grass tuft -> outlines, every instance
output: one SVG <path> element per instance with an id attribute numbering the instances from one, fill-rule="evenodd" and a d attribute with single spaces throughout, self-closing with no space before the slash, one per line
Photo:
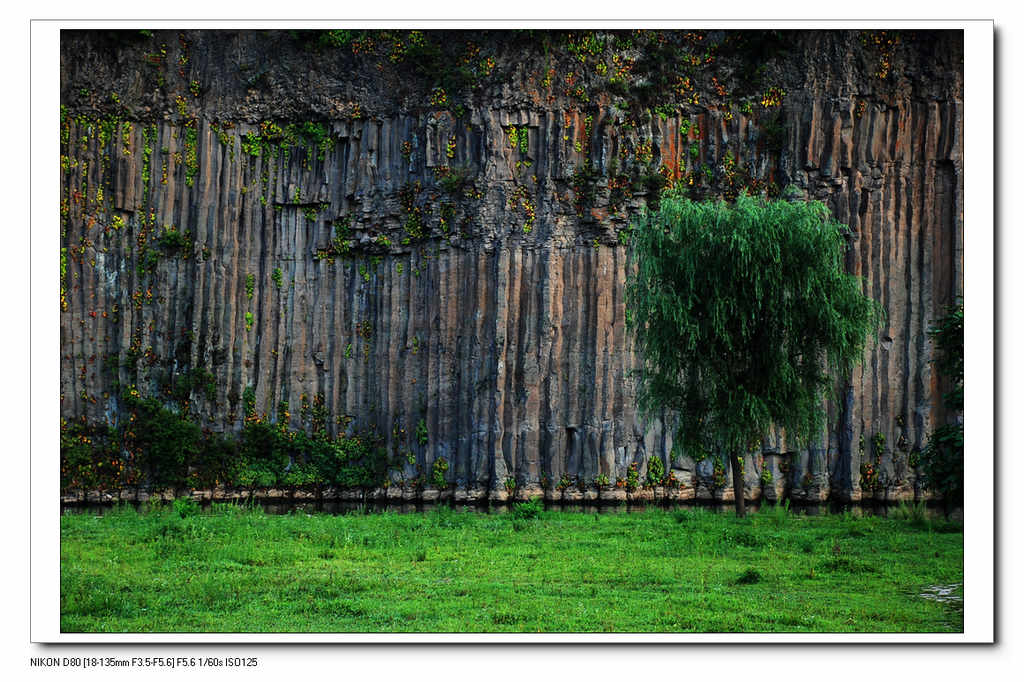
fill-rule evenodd
<path id="1" fill-rule="evenodd" d="M 740 585 L 746 585 L 755 584 L 761 582 L 763 578 L 760 572 L 755 569 L 747 569 L 735 580 L 735 584 Z"/>

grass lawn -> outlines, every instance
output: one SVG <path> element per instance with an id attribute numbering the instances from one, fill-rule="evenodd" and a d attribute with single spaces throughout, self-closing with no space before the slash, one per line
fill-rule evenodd
<path id="1" fill-rule="evenodd" d="M 426 514 L 268 515 L 260 511 L 222 505 L 208 512 L 180 514 L 170 506 L 142 513 L 126 507 L 98 516 L 72 513 L 61 518 L 61 629 L 65 632 L 958 632 L 963 630 L 963 526 L 940 521 L 851 516 L 801 516 L 770 507 L 743 520 L 698 509 L 673 511 L 653 508 L 640 513 L 600 514 L 542 511 L 538 514 L 483 514 L 442 508 Z M 954 601 L 938 601 L 921 595 L 953 584 Z"/>

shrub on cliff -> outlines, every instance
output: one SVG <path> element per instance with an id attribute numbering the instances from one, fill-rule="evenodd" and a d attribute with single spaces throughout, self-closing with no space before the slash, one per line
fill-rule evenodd
<path id="1" fill-rule="evenodd" d="M 77 420 L 67 421 L 62 419 L 60 435 L 61 470 L 61 485 L 63 489 L 77 488 L 94 489 L 107 489 L 118 488 L 126 484 L 128 480 L 121 454 L 121 446 L 120 435 L 116 429 L 105 424 L 90 424 Z"/>
<path id="2" fill-rule="evenodd" d="M 953 506 L 963 503 L 963 481 L 964 473 L 963 454 L 964 426 L 961 418 L 938 427 L 931 435 L 921 456 L 921 468 L 926 487 L 942 495 L 948 511 Z M 952 381 L 952 387 L 944 396 L 944 405 L 957 413 L 962 413 L 964 405 L 964 310 L 962 301 L 953 306 L 929 331 L 929 335 L 935 340 L 937 353 L 934 362 L 941 373 Z"/>
<path id="3" fill-rule="evenodd" d="M 837 377 L 846 377 L 860 358 L 866 337 L 877 325 L 879 306 L 862 294 L 860 282 L 844 271 L 844 227 L 832 219 L 823 203 L 758 200 L 741 193 L 734 204 L 692 201 L 679 194 L 668 193 L 655 211 L 641 213 L 632 229 L 632 270 L 626 288 L 627 322 L 640 357 L 638 397 L 641 409 L 652 415 L 668 410 L 678 416 L 677 441 L 690 453 L 728 452 L 731 462 L 737 515 L 745 514 L 740 456 L 775 426 L 784 428 L 789 440 L 806 442 L 820 433 L 823 423 L 825 393 Z"/>

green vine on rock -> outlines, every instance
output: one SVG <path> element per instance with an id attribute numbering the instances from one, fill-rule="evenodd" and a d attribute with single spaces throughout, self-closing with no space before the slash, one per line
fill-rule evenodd
<path id="1" fill-rule="evenodd" d="M 447 460 L 443 457 L 440 457 L 433 462 L 431 473 L 431 483 L 437 488 L 442 490 L 448 486 L 447 477 L 446 477 L 449 467 Z"/>
<path id="2" fill-rule="evenodd" d="M 186 121 L 184 142 L 185 150 L 184 160 L 185 168 L 185 179 L 187 187 L 193 187 L 198 171 L 198 143 L 197 120 L 193 118 Z"/>
<path id="3" fill-rule="evenodd" d="M 419 445 L 425 447 L 429 442 L 429 434 L 425 419 L 421 418 L 417 423 L 415 435 Z"/>

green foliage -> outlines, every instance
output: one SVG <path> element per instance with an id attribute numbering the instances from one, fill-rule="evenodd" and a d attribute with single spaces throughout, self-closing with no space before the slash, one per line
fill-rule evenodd
<path id="1" fill-rule="evenodd" d="M 890 518 L 907 521 L 915 528 L 929 528 L 930 522 L 927 507 L 925 502 L 921 501 L 910 503 L 906 501 L 901 501 L 899 505 L 888 514 Z"/>
<path id="2" fill-rule="evenodd" d="M 333 438 L 323 430 L 310 434 L 303 431 L 292 431 L 282 424 L 276 424 L 258 419 L 247 419 L 239 439 L 239 454 L 244 466 L 239 476 L 242 485 L 262 487 L 280 485 L 291 487 L 327 484 L 343 487 L 371 487 L 381 484 L 386 470 L 386 456 L 376 439 L 361 436 Z"/>
<path id="3" fill-rule="evenodd" d="M 422 239 L 427 236 L 428 231 L 423 219 L 423 207 L 417 204 L 419 197 L 423 190 L 421 181 L 417 181 L 412 183 L 408 183 L 399 189 L 398 197 L 405 216 L 404 228 L 412 239 Z"/>
<path id="4" fill-rule="evenodd" d="M 761 582 L 763 578 L 762 574 L 758 570 L 747 568 L 735 581 L 735 585 L 746 585 L 755 584 Z"/>
<path id="5" fill-rule="evenodd" d="M 437 178 L 438 184 L 445 192 L 453 196 L 461 196 L 466 188 L 472 184 L 473 173 L 471 168 L 467 166 L 443 166 L 435 169 L 435 177 Z M 412 212 L 412 206 L 408 209 Z"/>
<path id="6" fill-rule="evenodd" d="M 927 444 L 921 454 L 920 464 L 925 485 L 930 489 L 940 493 L 947 505 L 963 504 L 963 474 L 964 428 L 962 423 L 944 424 L 930 434 Z"/>
<path id="7" fill-rule="evenodd" d="M 350 238 L 351 220 L 350 216 L 345 216 L 335 221 L 334 226 L 335 235 L 326 249 L 321 249 L 314 253 L 313 260 L 325 260 L 332 265 L 337 257 L 343 257 L 348 255 L 352 249 L 353 243 Z"/>
<path id="8" fill-rule="evenodd" d="M 420 445 L 425 447 L 429 441 L 429 435 L 426 423 L 425 418 L 421 418 L 418 422 L 416 428 L 416 433 L 415 433 L 417 441 Z"/>
<path id="9" fill-rule="evenodd" d="M 787 499 L 781 503 L 777 502 L 769 506 L 763 506 L 761 509 L 761 514 L 768 518 L 777 526 L 782 526 L 786 524 L 791 516 L 790 511 L 790 501 Z"/>
<path id="10" fill-rule="evenodd" d="M 271 277 L 277 289 L 279 290 L 282 288 L 283 276 L 282 271 L 280 267 L 275 267 L 272 273 Z"/>
<path id="11" fill-rule="evenodd" d="M 244 412 L 247 417 L 255 416 L 255 391 L 253 386 L 249 385 L 243 390 L 242 397 Z"/>
<path id="12" fill-rule="evenodd" d="M 311 430 L 289 430 L 286 401 L 279 406 L 279 422 L 275 425 L 256 414 L 254 389 L 249 385 L 242 394 L 246 420 L 239 435 L 203 432 L 187 413 L 171 410 L 153 398 L 143 398 L 133 386 L 125 390 L 123 398 L 129 409 L 128 419 L 118 426 L 61 421 L 61 489 L 116 489 L 139 484 L 155 488 L 209 488 L 221 485 L 239 485 L 249 487 L 331 485 L 369 488 L 383 484 L 389 461 L 379 438 L 375 434 L 331 437 L 327 430 L 328 415 L 320 399 L 304 417 Z M 172 394 L 185 401 L 193 391 L 215 392 L 212 374 L 200 368 L 179 376 Z"/>
<path id="13" fill-rule="evenodd" d="M 167 409 L 154 398 L 138 398 L 130 397 L 127 401 L 131 409 L 130 425 L 124 432 L 125 448 L 134 455 L 134 464 L 152 486 L 159 488 L 185 485 L 187 478 L 189 466 L 197 459 L 202 449 L 202 434 L 200 428 L 185 416 Z"/>
<path id="14" fill-rule="evenodd" d="M 328 126 L 322 123 L 309 121 L 287 124 L 283 126 L 271 121 L 260 122 L 260 132 L 251 131 L 241 138 L 241 148 L 245 154 L 256 157 L 264 155 L 275 155 L 282 151 L 287 153 L 291 148 L 308 149 L 318 160 L 323 161 L 334 146 L 334 139 Z"/>
<path id="15" fill-rule="evenodd" d="M 449 466 L 447 461 L 444 457 L 440 457 L 433 462 L 431 473 L 431 483 L 436 487 L 440 489 L 446 488 L 448 483 L 446 477 Z"/>
<path id="16" fill-rule="evenodd" d="M 735 204 L 690 201 L 675 194 L 664 198 L 658 211 L 642 213 L 633 229 L 632 256 L 636 271 L 627 283 L 627 321 L 642 360 L 639 388 L 640 407 L 650 414 L 667 408 L 679 416 L 677 439 L 689 453 L 718 449 L 744 453 L 747 443 L 760 439 L 774 423 L 796 441 L 807 441 L 823 424 L 823 397 L 836 376 L 847 376 L 859 359 L 866 337 L 879 320 L 878 306 L 861 293 L 859 281 L 845 272 L 843 227 L 831 219 L 824 204 L 755 200 L 741 193 Z"/>
<path id="17" fill-rule="evenodd" d="M 961 416 L 955 422 L 944 424 L 932 432 L 925 447 L 920 456 L 920 464 L 925 484 L 932 490 L 940 493 L 948 507 L 963 503 L 963 487 L 964 465 L 963 459 L 964 425 Z M 952 410 L 962 411 L 964 403 L 964 310 L 962 300 L 948 309 L 946 313 L 928 332 L 936 344 L 936 353 L 933 361 L 939 370 L 952 384 L 951 389 L 943 395 L 945 405 Z"/>
<path id="18" fill-rule="evenodd" d="M 198 172 L 198 155 L 197 151 L 198 137 L 197 129 L 195 119 L 192 119 L 186 124 L 184 145 L 185 153 L 184 157 L 185 171 L 185 179 L 187 187 L 192 187 Z"/>
<path id="19" fill-rule="evenodd" d="M 659 457 L 653 457 L 648 460 L 647 479 L 648 485 L 659 485 L 665 477 L 665 469 L 664 464 Z"/>
<path id="20" fill-rule="evenodd" d="M 780 152 L 785 144 L 788 132 L 782 118 L 782 114 L 780 113 L 772 117 L 765 120 L 761 125 L 761 138 L 764 142 L 765 149 L 772 152 Z"/>
<path id="21" fill-rule="evenodd" d="M 886 445 L 886 438 L 881 432 L 877 432 L 872 439 L 872 442 L 876 459 L 881 457 L 885 453 Z"/>
<path id="22" fill-rule="evenodd" d="M 172 227 L 168 227 L 161 232 L 157 238 L 157 242 L 162 249 L 168 252 L 185 251 L 191 247 L 191 242 L 187 235 Z"/>
<path id="23" fill-rule="evenodd" d="M 540 514 L 544 511 L 543 501 L 541 497 L 535 496 L 525 502 L 517 503 L 512 505 L 509 511 L 510 518 L 521 520 L 530 520 L 538 518 Z"/>
<path id="24" fill-rule="evenodd" d="M 509 146 L 513 151 L 518 151 L 520 154 L 525 156 L 528 152 L 529 147 L 528 142 L 529 129 L 526 125 L 518 127 L 511 125 L 507 130 L 507 135 Z"/>
<path id="25" fill-rule="evenodd" d="M 201 449 L 193 463 L 193 467 L 188 478 L 185 483 L 189 486 L 201 488 L 210 488 L 221 485 L 227 485 L 237 482 L 242 465 L 238 453 L 238 442 L 234 436 L 220 433 L 205 433 L 203 439 Z"/>
<path id="26" fill-rule="evenodd" d="M 255 289 L 255 275 L 249 272 L 246 276 L 245 286 L 247 298 L 252 301 Z"/>
<path id="27" fill-rule="evenodd" d="M 712 465 L 712 487 L 716 489 L 723 489 L 727 483 L 725 473 L 725 465 L 722 458 L 717 456 L 713 458 Z"/>
<path id="28" fill-rule="evenodd" d="M 627 469 L 626 482 L 626 491 L 633 492 L 639 487 L 639 468 L 637 462 L 632 462 Z"/>
<path id="29" fill-rule="evenodd" d="M 275 424 L 257 419 L 247 419 L 239 437 L 239 454 L 245 464 L 241 478 L 243 485 L 254 486 L 272 486 L 282 483 L 286 470 L 291 462 L 291 443 Z"/>
<path id="30" fill-rule="evenodd" d="M 176 376 L 173 391 L 174 398 L 182 402 L 188 400 L 193 392 L 201 392 L 209 402 L 216 398 L 216 378 L 208 369 L 199 367 L 193 369 Z"/>
<path id="31" fill-rule="evenodd" d="M 684 525 L 688 525 L 703 521 L 707 514 L 707 510 L 702 507 L 694 508 L 682 508 L 673 510 L 672 517 L 677 524 Z"/>
<path id="32" fill-rule="evenodd" d="M 67 267 L 68 257 L 67 248 L 62 247 L 60 251 L 60 290 L 61 310 L 67 310 Z"/>
<path id="33" fill-rule="evenodd" d="M 387 466 L 386 454 L 378 439 L 369 436 L 339 437 L 332 439 L 324 433 L 309 436 L 299 431 L 294 438 L 298 448 L 315 469 L 320 481 L 343 487 L 370 487 L 378 485 L 384 480 Z"/>
<path id="34" fill-rule="evenodd" d="M 125 475 L 120 434 L 116 429 L 105 424 L 87 424 L 80 421 L 66 422 L 62 420 L 60 435 L 61 475 L 61 485 L 63 489 L 81 488 L 86 489 L 105 489 L 116 488 L 131 482 L 130 478 Z"/>
<path id="35" fill-rule="evenodd" d="M 285 127 L 284 134 L 285 143 L 289 145 L 307 147 L 316 150 L 318 159 L 322 160 L 326 157 L 326 153 L 333 148 L 334 142 L 330 130 L 326 124 L 316 122 L 306 121 L 305 122 L 289 124 Z"/>
<path id="36" fill-rule="evenodd" d="M 197 515 L 200 511 L 198 502 L 190 497 L 175 498 L 172 505 L 174 514 L 181 518 L 185 518 Z"/>
<path id="37" fill-rule="evenodd" d="M 261 153 L 261 145 L 262 141 L 259 134 L 255 132 L 249 132 L 241 138 L 241 148 L 244 153 L 248 155 L 258 157 Z"/>
<path id="38" fill-rule="evenodd" d="M 577 217 L 583 217 L 587 208 L 592 206 L 596 197 L 597 183 L 601 175 L 589 160 L 586 163 L 574 170 L 570 177 L 570 185 L 573 191 L 573 204 Z"/>
<path id="39" fill-rule="evenodd" d="M 944 401 L 947 407 L 958 410 L 963 410 L 964 356 L 964 307 L 961 299 L 947 310 L 945 315 L 928 331 L 936 346 L 936 353 L 933 361 L 940 373 L 953 383 L 952 389 L 944 395 Z"/>
<path id="40" fill-rule="evenodd" d="M 325 31 L 321 31 L 317 39 L 317 43 L 320 47 L 327 48 L 348 48 L 355 37 L 354 31 L 349 30 L 329 30 Z"/>

